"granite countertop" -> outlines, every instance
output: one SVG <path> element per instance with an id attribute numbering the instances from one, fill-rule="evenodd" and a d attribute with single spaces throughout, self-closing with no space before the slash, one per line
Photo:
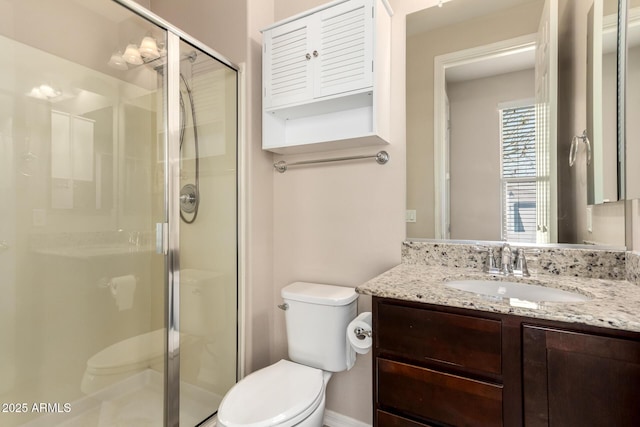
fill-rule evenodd
<path id="1" fill-rule="evenodd" d="M 640 332 L 640 287 L 625 280 L 616 280 L 535 274 L 527 278 L 492 276 L 477 269 L 457 268 L 417 264 L 401 264 L 355 288 L 358 293 L 367 295 L 498 313 L 511 314 L 528 317 Z M 587 301 L 570 303 L 550 302 L 541 303 L 537 309 L 511 306 L 507 298 L 497 299 L 451 288 L 444 285 L 444 282 L 462 279 L 504 280 L 542 285 L 580 293 L 593 298 Z"/>

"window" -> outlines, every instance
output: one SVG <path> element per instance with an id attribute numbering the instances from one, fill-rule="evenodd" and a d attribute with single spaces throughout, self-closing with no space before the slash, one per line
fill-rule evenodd
<path id="1" fill-rule="evenodd" d="M 502 201 L 502 238 L 514 242 L 536 242 L 536 182 L 535 107 L 530 100 L 526 105 L 522 102 L 500 108 L 501 161 Z"/>

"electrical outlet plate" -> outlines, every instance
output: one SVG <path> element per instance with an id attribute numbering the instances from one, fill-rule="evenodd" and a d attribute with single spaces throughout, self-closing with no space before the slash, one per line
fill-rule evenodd
<path id="1" fill-rule="evenodd" d="M 409 223 L 415 223 L 416 221 L 416 210 L 406 210 L 406 222 Z"/>

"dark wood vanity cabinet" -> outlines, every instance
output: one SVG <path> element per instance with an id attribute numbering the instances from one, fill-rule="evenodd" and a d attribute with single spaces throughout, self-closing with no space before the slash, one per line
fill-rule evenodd
<path id="1" fill-rule="evenodd" d="M 373 319 L 375 358 L 374 366 L 375 424 L 379 426 L 409 426 L 440 425 L 471 426 L 502 426 L 504 390 L 503 383 L 503 351 L 502 322 L 498 320 L 423 309 L 422 304 L 403 303 L 395 300 L 375 298 Z"/>
<path id="2" fill-rule="evenodd" d="M 556 425 L 561 426 L 610 426 L 623 427 L 640 426 L 640 343 L 635 341 L 523 324 L 523 362 L 524 422 L 527 427 Z"/>
<path id="3" fill-rule="evenodd" d="M 496 314 L 374 297 L 373 303 L 374 357 L 374 427 L 460 426 L 640 426 L 640 334 L 606 331 L 602 335 L 594 334 L 601 329 L 585 327 L 578 331 L 563 329 L 567 325 L 556 322 L 539 321 L 516 316 Z"/>

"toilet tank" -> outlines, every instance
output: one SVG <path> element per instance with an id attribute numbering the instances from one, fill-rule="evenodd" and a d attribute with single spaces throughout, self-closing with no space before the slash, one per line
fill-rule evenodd
<path id="1" fill-rule="evenodd" d="M 295 282 L 283 288 L 281 294 L 287 306 L 285 314 L 289 358 L 295 362 L 327 371 L 334 372 L 339 372 L 347 369 L 347 348 L 346 329 L 348 325 L 357 315 L 357 294 L 354 288 L 303 282 Z"/>

